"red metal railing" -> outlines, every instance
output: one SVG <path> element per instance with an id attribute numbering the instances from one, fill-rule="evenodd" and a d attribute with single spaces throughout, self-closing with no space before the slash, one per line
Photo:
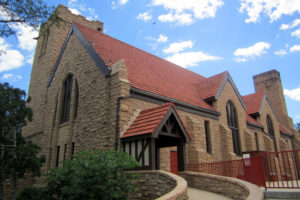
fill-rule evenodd
<path id="1" fill-rule="evenodd" d="M 239 178 L 263 187 L 268 188 L 300 188 L 300 184 L 299 180 L 300 176 L 300 149 L 295 151 L 267 152 L 261 152 L 249 158 L 236 160 L 226 161 L 220 162 L 210 163 L 188 164 L 188 171 L 192 171 L 197 172 L 218 175 Z"/>
<path id="2" fill-rule="evenodd" d="M 264 168 L 265 177 L 266 181 L 266 187 L 269 188 L 300 188 L 299 176 L 300 162 L 300 150 L 297 150 L 293 151 L 270 152 L 263 154 Z"/>

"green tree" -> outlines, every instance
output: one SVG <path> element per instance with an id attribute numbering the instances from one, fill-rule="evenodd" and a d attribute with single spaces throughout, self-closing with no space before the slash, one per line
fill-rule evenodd
<path id="1" fill-rule="evenodd" d="M 42 1 L 44 0 L 0 0 L 0 13 L 1 11 L 0 20 L 0 37 L 7 37 L 16 33 L 15 32 L 10 25 L 17 23 L 27 24 L 35 29 L 37 29 L 42 22 L 46 21 L 52 12 L 54 8 L 46 6 L 48 5 Z"/>
<path id="2" fill-rule="evenodd" d="M 82 151 L 75 155 L 73 160 L 67 160 L 63 161 L 62 166 L 57 168 L 52 169 L 46 180 L 47 184 L 47 190 L 48 194 L 52 194 L 52 198 L 59 200 L 67 199 L 72 200 L 77 200 L 86 199 L 95 200 L 99 199 L 104 200 L 123 199 L 127 199 L 128 194 L 133 190 L 133 181 L 137 176 L 131 173 L 126 173 L 125 170 L 131 169 L 140 165 L 132 157 L 125 153 L 117 151 Z"/>
<path id="3" fill-rule="evenodd" d="M 40 148 L 38 146 L 26 141 L 24 137 L 21 134 L 22 127 L 26 124 L 26 120 L 31 121 L 32 117 L 32 110 L 26 106 L 26 94 L 24 91 L 17 88 L 14 88 L 7 83 L 0 83 L 0 155 L 1 153 L 0 162 L 0 192 L 4 200 L 5 199 L 4 186 L 5 181 L 10 178 L 13 184 L 13 192 L 12 196 L 15 200 L 15 193 L 17 185 L 17 178 L 22 178 L 27 171 L 31 171 L 31 175 L 35 176 L 40 174 L 40 168 L 44 159 L 42 158 L 38 158 L 37 155 L 40 151 Z"/>

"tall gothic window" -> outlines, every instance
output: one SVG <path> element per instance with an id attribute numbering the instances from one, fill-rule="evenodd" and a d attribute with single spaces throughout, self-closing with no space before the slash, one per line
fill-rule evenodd
<path id="1" fill-rule="evenodd" d="M 69 75 L 67 79 L 66 79 L 64 83 L 63 96 L 62 112 L 61 119 L 61 123 L 63 123 L 69 121 L 70 109 L 71 100 L 72 88 L 72 75 Z"/>
<path id="2" fill-rule="evenodd" d="M 231 131 L 232 131 L 232 135 L 233 145 L 234 152 L 236 155 L 241 156 L 242 154 L 240 140 L 238 125 L 238 122 L 236 110 L 232 102 L 230 101 L 229 100 L 226 106 L 227 116 L 228 126 Z"/>
<path id="3" fill-rule="evenodd" d="M 277 153 L 277 149 L 275 137 L 273 126 L 273 124 L 272 120 L 268 114 L 266 120 L 267 125 L 268 133 L 272 140 L 273 140 L 275 150 Z"/>

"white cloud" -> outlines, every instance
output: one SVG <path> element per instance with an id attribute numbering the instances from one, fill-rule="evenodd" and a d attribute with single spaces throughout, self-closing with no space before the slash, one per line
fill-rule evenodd
<path id="1" fill-rule="evenodd" d="M 31 66 L 33 64 L 34 54 L 33 52 L 27 59 L 26 62 L 30 64 Z"/>
<path id="2" fill-rule="evenodd" d="M 279 50 L 274 52 L 275 55 L 282 56 L 287 54 L 287 51 L 285 49 L 281 49 Z"/>
<path id="3" fill-rule="evenodd" d="M 300 45 L 295 45 L 290 48 L 290 52 L 300 51 Z"/>
<path id="4" fill-rule="evenodd" d="M 78 15 L 82 15 L 77 9 L 73 8 L 68 8 L 71 12 L 73 14 Z"/>
<path id="5" fill-rule="evenodd" d="M 137 17 L 138 20 L 142 20 L 146 22 L 147 21 L 151 20 L 152 18 L 152 16 L 147 12 L 143 12 L 145 13 L 140 13 Z"/>
<path id="6" fill-rule="evenodd" d="M 166 43 L 168 39 L 168 37 L 164 35 L 160 34 L 158 40 L 157 38 L 157 42 L 159 42 Z"/>
<path id="7" fill-rule="evenodd" d="M 195 19 L 202 19 L 206 18 L 215 17 L 218 8 L 219 8 L 224 4 L 222 0 L 184 0 L 186 1 L 180 0 L 152 0 L 151 6 L 163 6 L 165 9 L 169 11 L 169 13 L 165 14 L 159 16 L 159 20 L 165 22 L 177 22 L 182 25 L 186 25 L 191 24 L 194 20 Z"/>
<path id="8" fill-rule="evenodd" d="M 2 77 L 2 79 L 6 80 L 4 79 L 9 79 L 13 81 L 21 80 L 22 78 L 23 77 L 19 75 L 15 75 L 10 73 L 8 74 L 4 74 Z"/>
<path id="9" fill-rule="evenodd" d="M 119 1 L 121 5 L 126 5 L 124 4 L 128 3 L 129 0 L 119 0 Z"/>
<path id="10" fill-rule="evenodd" d="M 280 30 L 286 30 L 290 28 L 290 25 L 288 24 L 281 24 Z"/>
<path id="11" fill-rule="evenodd" d="M 235 58 L 233 59 L 237 62 L 246 62 L 248 60 L 245 58 Z"/>
<path id="12" fill-rule="evenodd" d="M 189 41 L 178 42 L 172 43 L 170 44 L 168 48 L 163 49 L 163 52 L 166 53 L 177 53 L 187 48 L 192 48 L 193 46 L 193 42 L 189 40 Z"/>
<path id="13" fill-rule="evenodd" d="M 291 27 L 293 28 L 299 25 L 300 25 L 300 19 L 295 19 L 292 24 Z"/>
<path id="14" fill-rule="evenodd" d="M 293 100 L 300 101 L 300 86 L 299 88 L 293 89 L 292 90 L 284 89 L 284 94 Z"/>
<path id="15" fill-rule="evenodd" d="M 300 29 L 297 29 L 297 30 L 291 33 L 291 37 L 292 36 L 300 38 Z"/>
<path id="16" fill-rule="evenodd" d="M 10 45 L 6 44 L 3 38 L 0 38 L 0 49 L 1 53 L 0 58 L 0 72 L 7 71 L 21 67 L 23 64 L 24 57 L 20 52 L 16 50 L 10 49 Z"/>
<path id="17" fill-rule="evenodd" d="M 247 58 L 251 58 L 253 59 L 262 55 L 262 54 L 266 54 L 268 49 L 270 48 L 271 44 L 264 42 L 259 42 L 255 44 L 254 45 L 247 48 L 239 48 L 232 54 L 236 57 L 239 57 L 235 59 L 238 62 L 244 61 L 243 62 L 247 61 Z"/>
<path id="18" fill-rule="evenodd" d="M 121 7 L 129 2 L 129 0 L 115 0 L 117 1 L 112 1 L 112 8 L 115 9 L 119 7 Z"/>
<path id="19" fill-rule="evenodd" d="M 296 20 L 292 20 L 294 21 L 288 24 L 282 24 L 280 28 L 281 30 L 285 30 L 296 27 L 299 25 L 300 25 L 300 19 L 294 19 Z"/>
<path id="20" fill-rule="evenodd" d="M 17 34 L 17 38 L 19 42 L 18 47 L 22 49 L 23 50 L 32 51 L 34 50 L 36 46 L 36 42 L 38 42 L 33 38 L 36 38 L 38 35 L 38 31 L 33 29 L 34 28 L 27 26 L 29 25 L 22 24 L 19 24 L 11 26 L 16 30 Z"/>
<path id="21" fill-rule="evenodd" d="M 189 67 L 197 66 L 198 63 L 205 61 L 211 61 L 218 60 L 222 59 L 220 57 L 212 56 L 208 54 L 199 51 L 197 52 L 193 52 L 177 53 L 173 55 L 166 58 L 166 60 L 167 60 L 176 64 L 184 68 Z"/>
<path id="22" fill-rule="evenodd" d="M 194 22 L 194 21 L 191 14 L 184 13 L 180 14 L 173 14 L 169 13 L 167 14 L 161 15 L 157 18 L 162 22 L 176 22 L 180 25 L 188 25 Z"/>
<path id="23" fill-rule="evenodd" d="M 68 5 L 69 7 L 74 6 L 72 5 L 78 1 L 76 0 L 70 0 L 68 1 Z"/>
<path id="24" fill-rule="evenodd" d="M 248 16 L 248 18 L 244 21 L 247 23 L 256 23 L 259 19 L 261 14 L 263 14 L 269 17 L 271 22 L 275 21 L 281 18 L 282 15 L 291 15 L 295 13 L 296 12 L 300 13 L 300 5 L 299 0 L 240 0 L 241 2 L 240 12 L 243 13 L 245 10 Z"/>

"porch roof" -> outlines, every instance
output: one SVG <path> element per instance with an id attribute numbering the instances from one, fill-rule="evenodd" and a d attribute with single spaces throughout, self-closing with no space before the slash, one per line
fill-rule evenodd
<path id="1" fill-rule="evenodd" d="M 144 135 L 148 135 L 151 137 L 156 137 L 155 133 L 157 133 L 157 132 L 164 120 L 166 118 L 171 116 L 167 114 L 173 113 L 178 121 L 179 125 L 181 128 L 188 142 L 191 138 L 189 133 L 179 115 L 173 103 L 166 103 L 161 105 L 153 107 L 152 108 L 141 111 L 139 115 L 127 130 L 121 137 L 121 139 L 136 136 Z"/>

